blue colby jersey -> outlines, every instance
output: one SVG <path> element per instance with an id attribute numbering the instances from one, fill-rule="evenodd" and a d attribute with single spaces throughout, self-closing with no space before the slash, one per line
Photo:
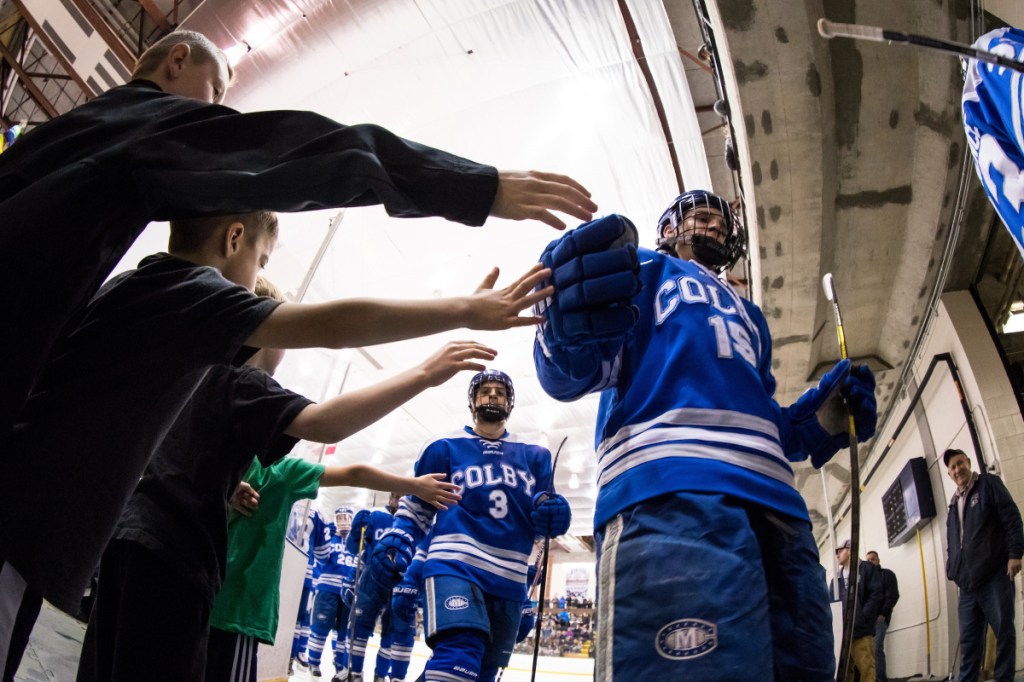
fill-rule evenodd
<path id="1" fill-rule="evenodd" d="M 701 265 L 640 248 L 642 289 L 633 300 L 639 309 L 639 319 L 622 344 L 592 344 L 571 350 L 574 372 L 568 372 L 569 353 L 548 351 L 539 333 L 533 353 L 541 384 L 550 395 L 561 400 L 573 400 L 589 392 L 602 391 L 596 429 L 596 448 L 600 472 L 594 527 L 600 528 L 616 515 L 646 499 L 671 492 L 686 491 L 728 494 L 801 519 L 808 519 L 806 505 L 796 489 L 790 461 L 807 458 L 798 449 L 787 418 L 773 397 L 776 385 L 771 370 L 771 341 L 765 318 L 756 305 L 740 297 L 730 286 Z"/>
<path id="2" fill-rule="evenodd" d="M 319 575 L 319 569 L 317 561 L 317 548 L 324 544 L 326 525 L 322 516 L 311 504 L 307 513 L 307 520 L 305 530 L 304 543 L 307 549 L 308 557 L 305 578 L 308 587 L 312 587 Z M 304 501 L 295 504 L 304 504 Z"/>
<path id="3" fill-rule="evenodd" d="M 320 551 L 317 563 L 319 570 L 319 575 L 317 583 L 317 590 L 330 593 L 341 594 L 343 587 L 353 587 L 356 559 L 355 555 L 349 553 L 346 549 L 345 539 L 335 534 L 335 526 L 330 524 L 327 530 L 328 534 L 325 544 Z"/>
<path id="4" fill-rule="evenodd" d="M 364 527 L 366 528 L 363 538 L 363 557 L 364 563 L 369 551 L 386 530 L 392 527 L 395 518 L 389 511 L 375 510 L 360 510 L 353 519 L 352 526 L 346 544 L 348 552 L 354 556 L 359 553 L 361 535 Z"/>
<path id="5" fill-rule="evenodd" d="M 425 578 L 440 575 L 456 576 L 476 584 L 486 593 L 505 599 L 520 601 L 524 598 L 528 561 L 535 535 L 531 519 L 532 498 L 538 491 L 552 490 L 551 453 L 546 448 L 521 442 L 507 432 L 498 440 L 483 439 L 469 427 L 434 441 L 426 446 L 415 466 L 415 474 L 442 473 L 459 486 L 462 501 L 444 512 L 413 496 L 402 498 L 395 525 L 411 533 L 419 540 L 433 528 L 433 538 L 430 543 L 423 574 Z"/>

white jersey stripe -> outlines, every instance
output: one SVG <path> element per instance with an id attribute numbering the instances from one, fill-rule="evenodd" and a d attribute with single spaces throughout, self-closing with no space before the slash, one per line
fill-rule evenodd
<path id="1" fill-rule="evenodd" d="M 431 550 L 439 543 L 463 543 L 471 546 L 479 550 L 486 555 L 494 557 L 502 557 L 514 560 L 516 562 L 525 562 L 529 560 L 529 554 L 512 550 L 504 549 L 483 543 L 466 534 L 459 534 L 447 534 L 435 536 L 430 545 Z"/>
<path id="2" fill-rule="evenodd" d="M 601 442 L 597 449 L 599 461 L 614 449 L 621 447 L 639 434 L 657 425 L 697 427 L 703 426 L 718 427 L 729 429 L 740 429 L 759 433 L 778 443 L 780 439 L 778 428 L 774 423 L 766 419 L 739 412 L 706 408 L 680 408 L 668 411 L 656 418 L 643 423 L 624 426 L 611 437 Z M 715 430 L 714 434 L 721 433 Z"/>
<path id="3" fill-rule="evenodd" d="M 725 462 L 763 475 L 795 488 L 795 478 L 791 469 L 785 468 L 777 461 L 748 452 L 737 451 L 705 445 L 671 443 L 653 447 L 631 453 L 612 466 L 602 470 L 598 480 L 599 488 L 608 484 L 620 475 L 641 464 L 661 459 L 680 458 L 688 458 L 706 459 Z"/>
<path id="4" fill-rule="evenodd" d="M 484 561 L 498 569 L 502 569 L 526 575 L 526 561 L 513 561 L 503 560 L 490 556 L 484 551 L 462 543 L 439 543 L 435 540 L 431 545 L 428 560 L 446 556 L 458 555 L 463 556 L 472 556 Z"/>
<path id="5" fill-rule="evenodd" d="M 435 554 L 432 550 L 428 558 L 433 559 L 447 559 L 460 562 L 471 565 L 493 574 L 518 583 L 524 583 L 527 573 L 525 565 L 521 571 L 513 571 L 497 567 L 490 563 L 468 554 L 455 552 L 439 552 Z"/>
<path id="6" fill-rule="evenodd" d="M 775 458 L 781 464 L 788 468 L 789 464 L 778 442 L 747 434 L 719 431 L 713 432 L 703 429 L 684 427 L 653 428 L 635 437 L 616 450 L 615 457 L 605 457 L 600 464 L 602 469 L 612 468 L 623 458 L 644 447 L 659 444 L 682 443 L 699 446 L 706 443 L 712 446 L 736 447 L 751 450 L 761 455 Z"/>

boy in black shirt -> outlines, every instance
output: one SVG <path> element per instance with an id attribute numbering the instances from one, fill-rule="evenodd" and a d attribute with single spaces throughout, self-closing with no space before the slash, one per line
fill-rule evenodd
<path id="1" fill-rule="evenodd" d="M 79 681 L 152 679 L 155 673 L 169 680 L 199 679 L 203 671 L 210 606 L 224 578 L 227 544 L 226 506 L 254 455 L 265 468 L 282 458 L 300 438 L 333 443 L 342 440 L 381 417 L 426 388 L 442 383 L 459 371 L 484 366 L 474 360 L 493 357 L 493 350 L 468 343 L 450 343 L 422 364 L 377 385 L 335 397 L 319 405 L 280 386 L 271 376 L 284 353 L 274 349 L 261 349 L 244 367 L 216 366 L 209 371 L 161 445 L 127 505 L 101 564 L 101 586 L 86 636 L 78 677 Z M 307 466 L 319 470 L 319 487 L 347 485 L 422 496 L 440 507 L 457 502 L 456 486 L 431 477 L 403 478 L 360 464 L 338 467 Z M 256 292 L 282 301 L 282 296 L 261 280 Z M 267 540 L 276 556 L 281 549 Z"/>
<path id="2" fill-rule="evenodd" d="M 416 301 L 344 300 L 312 305 L 283 303 L 252 295 L 257 271 L 267 263 L 276 243 L 277 219 L 271 212 L 171 222 L 170 253 L 144 258 L 138 269 L 110 280 L 92 301 L 77 326 L 60 342 L 11 436 L 11 455 L 3 458 L 0 485 L 0 580 L 7 576 L 3 598 L 17 603 L 13 610 L 37 608 L 41 597 L 73 613 L 127 500 L 158 445 L 210 366 L 229 364 L 244 347 L 356 347 L 420 336 L 460 327 L 500 329 L 537 323 L 538 318 L 517 315 L 551 291 L 530 292 L 550 272 L 537 265 L 508 288 L 492 291 L 498 269 L 491 271 L 478 293 L 469 296 Z M 12 656 L 19 657 L 27 638 L 23 641 L 0 640 L 0 656 L 13 676 Z M 42 522 L 50 529 L 44 542 L 32 529 Z M 10 610 L 0 617 L 0 633 L 11 633 L 4 620 L 12 621 Z M 300 429 L 305 410 L 293 422 Z"/>

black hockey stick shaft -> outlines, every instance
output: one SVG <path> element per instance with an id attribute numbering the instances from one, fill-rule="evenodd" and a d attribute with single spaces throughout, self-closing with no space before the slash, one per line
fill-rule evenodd
<path id="1" fill-rule="evenodd" d="M 851 505 L 851 523 L 849 573 L 847 584 L 847 597 L 844 606 L 843 629 L 839 664 L 837 668 L 837 682 L 845 680 L 852 658 L 851 654 L 853 630 L 857 604 L 857 592 L 859 569 L 859 541 L 860 501 L 859 460 L 854 416 L 850 413 L 848 418 L 849 430 Z M 848 354 L 841 312 L 832 274 L 827 272 L 822 282 L 826 297 L 831 302 L 836 325 L 837 335 L 842 359 L 848 359 Z M 835 583 L 839 585 L 839 576 L 835 576 Z"/>
<path id="2" fill-rule="evenodd" d="M 531 682 L 535 682 L 537 669 L 541 634 L 544 604 L 546 593 L 546 580 L 550 542 L 550 538 L 545 537 L 543 548 L 543 558 L 538 573 L 540 580 L 540 590 L 535 627 L 535 637 L 531 673 Z M 568 436 L 564 436 L 557 450 L 552 464 L 551 485 L 550 493 L 554 495 L 554 478 L 559 456 Z"/>
<path id="3" fill-rule="evenodd" d="M 358 597 L 358 593 L 359 581 L 363 572 L 363 564 L 362 557 L 364 545 L 366 527 L 364 524 L 360 530 L 360 537 L 359 548 L 356 561 L 356 568 L 353 578 L 353 591 L 352 602 L 349 608 L 347 645 L 349 657 L 349 666 L 351 666 L 352 654 L 352 645 L 354 642 L 354 626 L 356 618 L 356 609 Z"/>
<path id="4" fill-rule="evenodd" d="M 825 38 L 841 37 L 879 42 L 897 42 L 913 45 L 981 61 L 1024 73 L 1024 63 L 1020 62 L 1008 57 L 960 43 L 914 34 L 909 34 L 873 26 L 832 22 L 823 18 L 818 20 L 818 30 L 820 35 Z"/>

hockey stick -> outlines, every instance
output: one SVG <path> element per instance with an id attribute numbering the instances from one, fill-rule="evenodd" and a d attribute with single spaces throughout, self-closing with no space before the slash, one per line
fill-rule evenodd
<path id="1" fill-rule="evenodd" d="M 971 46 L 921 35 L 909 34 L 867 25 L 838 23 L 822 18 L 818 20 L 818 33 L 826 39 L 840 37 L 881 42 L 898 42 L 917 46 L 974 59 L 1024 73 L 1024 63 L 995 53 L 975 48 Z"/>
<path id="2" fill-rule="evenodd" d="M 356 563 L 356 568 L 353 579 L 353 594 L 348 621 L 348 635 L 346 640 L 346 644 L 348 651 L 348 666 L 350 671 L 352 664 L 352 646 L 354 642 L 354 627 L 356 616 L 356 608 L 358 597 L 358 592 L 359 580 L 362 574 L 363 564 L 362 557 L 365 537 L 366 525 L 363 525 L 360 530 L 360 540 Z"/>
<path id="3" fill-rule="evenodd" d="M 543 558 L 538 575 L 540 582 L 540 590 L 535 628 L 535 639 L 530 682 L 535 682 L 537 669 L 545 595 L 546 595 L 546 577 L 548 565 L 550 538 L 545 537 L 543 548 Z M 556 452 L 552 466 L 551 485 L 550 494 L 554 495 L 554 477 L 559 457 L 563 447 L 567 440 L 567 436 L 564 436 Z M 544 576 L 540 577 L 542 569 Z"/>
<path id="4" fill-rule="evenodd" d="M 829 533 L 833 563 L 833 576 L 838 575 L 839 567 L 836 552 L 836 543 L 834 519 L 833 519 L 830 499 L 828 494 L 828 490 L 824 465 L 819 471 L 821 478 L 827 522 L 829 527 Z"/>
<path id="5" fill-rule="evenodd" d="M 844 614 L 842 639 L 839 664 L 837 668 L 837 682 L 845 679 L 851 660 L 852 639 L 856 608 L 859 561 L 860 479 L 857 440 L 854 418 L 851 412 L 848 417 L 850 459 L 851 521 L 849 577 L 847 583 L 847 597 Z M 822 281 L 825 296 L 832 304 L 841 356 L 842 359 L 849 359 L 840 308 L 832 274 L 827 272 Z M 838 586 L 839 580 L 837 574 L 835 581 Z"/>

